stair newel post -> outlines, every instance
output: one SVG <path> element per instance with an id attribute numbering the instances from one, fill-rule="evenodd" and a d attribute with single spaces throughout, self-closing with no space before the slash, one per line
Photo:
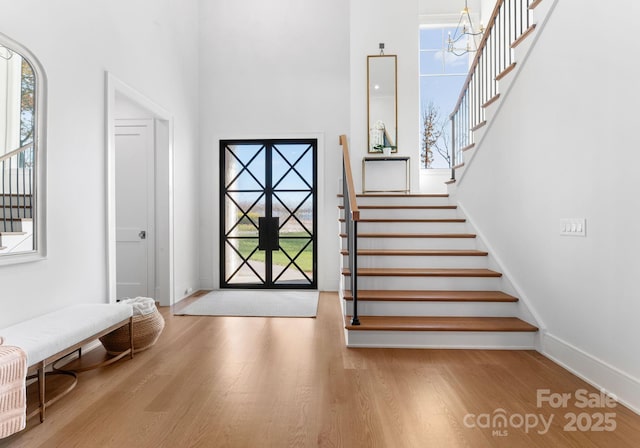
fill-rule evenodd
<path id="1" fill-rule="evenodd" d="M 345 230 L 347 242 L 348 260 L 348 266 L 351 274 L 350 281 L 350 287 L 353 299 L 353 308 L 352 325 L 360 325 L 357 312 L 357 222 L 353 220 L 353 217 L 350 204 L 350 194 L 348 186 L 346 173 L 347 169 L 343 162 L 343 194 L 344 206 Z"/>
<path id="2" fill-rule="evenodd" d="M 357 249 L 358 251 L 357 242 L 358 237 L 357 228 L 357 222 L 360 218 L 360 213 L 357 205 L 355 189 L 353 180 L 347 139 L 346 135 L 340 135 L 340 141 L 343 151 L 343 200 L 345 231 L 347 243 L 347 250 L 348 264 L 350 275 L 350 288 L 352 293 L 353 303 L 353 313 L 351 321 L 351 325 L 360 325 L 357 308 Z"/>

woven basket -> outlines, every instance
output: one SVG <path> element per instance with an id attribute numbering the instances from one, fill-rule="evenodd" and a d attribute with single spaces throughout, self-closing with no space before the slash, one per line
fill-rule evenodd
<path id="1" fill-rule="evenodd" d="M 154 312 L 146 315 L 139 315 L 133 316 L 133 337 L 134 353 L 145 350 L 154 345 L 163 330 L 165 323 L 163 318 L 157 309 Z M 129 348 L 130 342 L 129 326 L 125 325 L 104 336 L 99 338 L 108 353 L 112 355 L 116 355 L 123 352 Z"/>

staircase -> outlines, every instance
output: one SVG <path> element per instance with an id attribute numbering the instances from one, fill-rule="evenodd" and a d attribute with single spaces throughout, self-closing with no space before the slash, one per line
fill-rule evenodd
<path id="1" fill-rule="evenodd" d="M 4 194 L 0 193 L 0 254 L 29 250 L 33 250 L 32 238 L 33 236 L 33 222 L 32 195 L 28 194 Z"/>
<path id="2" fill-rule="evenodd" d="M 514 289 L 495 267 L 468 223 L 448 195 L 414 195 L 366 194 L 357 197 L 360 214 L 358 234 L 358 310 L 360 325 L 352 325 L 353 302 L 350 285 L 352 275 L 348 267 L 345 239 L 343 207 L 341 206 L 342 271 L 341 294 L 344 312 L 346 343 L 351 347 L 475 348 L 508 349 L 533 349 L 536 345 L 537 329 L 529 312 L 514 294 Z"/>

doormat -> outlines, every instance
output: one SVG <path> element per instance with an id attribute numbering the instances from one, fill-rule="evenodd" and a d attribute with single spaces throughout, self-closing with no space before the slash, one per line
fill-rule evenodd
<path id="1" fill-rule="evenodd" d="M 217 290 L 204 295 L 175 314 L 180 315 L 242 316 L 251 317 L 316 317 L 319 293 L 318 291 L 280 290 Z"/>

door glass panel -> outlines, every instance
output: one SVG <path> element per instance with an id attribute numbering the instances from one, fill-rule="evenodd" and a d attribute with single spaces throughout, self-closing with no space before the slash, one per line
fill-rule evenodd
<path id="1" fill-rule="evenodd" d="M 313 199 L 310 192 L 280 192 L 274 193 L 273 210 L 273 215 L 280 217 L 280 237 L 287 236 L 311 236 L 313 227 Z"/>
<path id="2" fill-rule="evenodd" d="M 309 284 L 313 283 L 313 243 L 312 238 L 280 237 L 280 251 L 274 252 L 273 259 L 273 268 L 274 282 L 277 284 Z"/>
<path id="3" fill-rule="evenodd" d="M 293 144 L 291 145 L 275 145 L 273 153 L 273 187 L 277 190 L 289 190 L 312 189 L 313 177 L 313 157 L 312 146 L 306 145 Z"/>
<path id="4" fill-rule="evenodd" d="M 265 197 L 264 192 L 226 192 L 226 207 L 225 232 L 227 236 L 249 236 L 258 237 L 258 218 L 265 215 Z"/>
<path id="5" fill-rule="evenodd" d="M 264 252 L 258 250 L 258 238 L 229 238 L 227 242 L 225 262 L 226 282 L 230 284 L 264 284 L 266 277 L 266 269 L 265 265 Z"/>
<path id="6" fill-rule="evenodd" d="M 226 146 L 225 186 L 227 190 L 263 190 L 265 185 L 265 147 L 262 145 L 246 144 L 248 145 L 230 145 Z"/>
<path id="7" fill-rule="evenodd" d="M 317 142 L 313 140 L 301 141 L 221 141 L 221 161 L 223 185 L 221 209 L 222 286 L 233 287 L 255 287 L 316 288 L 315 219 L 315 163 Z M 260 229 L 259 222 L 261 217 L 278 219 L 278 242 L 264 229 Z M 263 250 L 259 250 L 258 243 L 261 235 L 264 243 Z"/>

